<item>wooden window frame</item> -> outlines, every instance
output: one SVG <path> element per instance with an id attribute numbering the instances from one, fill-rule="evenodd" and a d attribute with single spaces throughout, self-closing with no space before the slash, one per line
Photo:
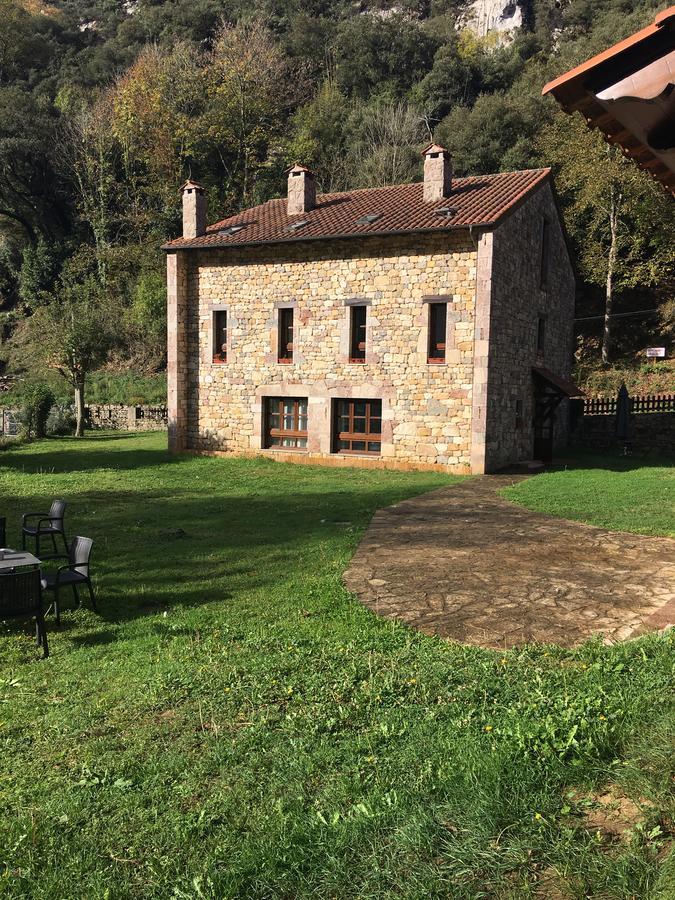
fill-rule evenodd
<path id="1" fill-rule="evenodd" d="M 348 398 L 333 399 L 333 429 L 332 452 L 341 455 L 366 456 L 381 456 L 382 436 L 382 401 L 378 399 Z M 355 432 L 353 424 L 355 418 L 366 418 L 366 432 Z M 366 403 L 365 416 L 354 416 L 354 407 L 356 403 Z M 346 415 L 348 417 L 349 427 L 348 431 L 344 432 L 339 431 L 339 420 Z M 372 419 L 380 422 L 380 432 L 374 432 L 370 430 Z M 355 443 L 365 443 L 366 450 L 356 450 L 351 447 Z M 373 415 L 372 405 L 379 405 L 379 414 Z M 341 412 L 341 404 L 348 404 L 348 413 Z M 339 447 L 339 442 L 347 442 L 351 445 L 347 448 Z M 379 450 L 370 450 L 370 444 L 379 444 Z"/>
<path id="2" fill-rule="evenodd" d="M 428 364 L 437 365 L 445 364 L 446 360 L 447 336 L 447 302 L 428 302 L 428 336 L 427 359 Z M 435 320 L 438 315 L 442 315 L 442 329 L 438 329 L 438 324 Z M 439 331 L 442 335 L 442 341 L 438 341 Z"/>
<path id="3" fill-rule="evenodd" d="M 353 364 L 365 364 L 367 352 L 367 304 L 363 303 L 349 304 L 349 362 Z M 357 316 L 361 316 L 361 311 L 363 311 L 363 324 L 357 323 Z M 357 329 L 363 329 L 363 341 L 358 340 L 360 336 L 357 332 Z"/>
<path id="4" fill-rule="evenodd" d="M 278 363 L 288 365 L 293 363 L 294 359 L 294 334 L 295 320 L 294 309 L 291 305 L 278 308 L 278 338 L 277 357 Z"/>
<path id="5" fill-rule="evenodd" d="M 308 429 L 303 429 L 299 427 L 301 415 L 301 403 L 305 406 L 304 418 L 308 419 L 308 397 L 265 397 L 263 401 L 264 407 L 263 411 L 264 423 L 263 445 L 264 449 L 299 452 L 307 452 L 307 446 L 298 446 L 297 441 L 301 440 L 308 441 Z M 290 429 L 283 428 L 284 418 L 284 406 L 293 403 L 293 410 L 292 415 L 295 428 Z M 279 415 L 280 428 L 272 428 L 270 423 L 273 414 Z M 289 440 L 296 442 L 294 446 L 285 446 L 273 443 L 274 438 L 280 441 Z"/>
<path id="6" fill-rule="evenodd" d="M 221 365 L 226 364 L 228 360 L 229 338 L 228 334 L 229 324 L 229 311 L 225 308 L 214 308 L 212 311 L 212 319 L 211 323 L 212 333 L 212 363 L 216 365 Z M 224 330 L 225 334 L 224 349 L 217 349 L 218 343 L 218 331 Z M 218 325 L 218 319 L 223 316 L 225 320 L 224 329 Z"/>

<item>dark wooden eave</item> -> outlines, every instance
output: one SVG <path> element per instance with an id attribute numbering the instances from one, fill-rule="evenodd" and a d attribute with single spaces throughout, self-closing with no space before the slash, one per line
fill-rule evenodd
<path id="1" fill-rule="evenodd" d="M 533 367 L 532 372 L 538 379 L 544 382 L 547 387 L 553 389 L 554 392 L 560 396 L 566 396 L 570 398 L 583 396 L 583 391 L 572 381 L 561 377 L 544 367 Z"/>
<path id="2" fill-rule="evenodd" d="M 609 142 L 616 145 L 675 196 L 675 5 L 657 15 L 654 23 L 547 84 L 541 93 L 553 95 L 566 112 L 581 112 L 590 127 L 598 128 Z"/>

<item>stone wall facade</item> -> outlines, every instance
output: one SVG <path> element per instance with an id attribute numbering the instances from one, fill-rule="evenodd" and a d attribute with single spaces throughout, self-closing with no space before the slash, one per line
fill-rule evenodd
<path id="1" fill-rule="evenodd" d="M 186 413 L 178 428 L 188 449 L 261 452 L 263 439 L 263 400 L 267 397 L 307 397 L 309 412 L 307 457 L 326 459 L 332 458 L 331 403 L 337 398 L 382 399 L 382 460 L 469 471 L 476 251 L 466 233 L 440 235 L 298 243 L 187 254 L 186 361 L 178 363 L 187 397 Z M 449 296 L 445 365 L 427 363 L 428 309 L 425 296 Z M 367 347 L 365 364 L 349 362 L 349 300 L 367 303 Z M 277 362 L 278 309 L 286 304 L 294 307 L 294 360 L 290 365 Z M 213 311 L 228 309 L 228 362 L 222 364 L 212 362 Z M 269 450 L 276 458 L 288 451 Z"/>
<path id="2" fill-rule="evenodd" d="M 529 459 L 533 451 L 525 439 L 515 445 L 501 430 L 514 431 L 513 417 L 499 412 L 504 386 L 513 377 L 531 385 L 531 352 L 510 357 L 505 349 L 531 331 L 541 299 L 530 295 L 530 274 L 539 257 L 539 241 L 529 220 L 554 204 L 546 184 L 515 213 L 527 233 L 521 238 L 513 228 L 502 237 L 502 229 L 481 235 L 465 230 L 436 233 L 178 251 L 168 253 L 169 442 L 173 450 L 269 455 L 275 458 L 340 465 L 430 468 L 460 472 L 482 472 L 522 457 L 504 458 L 513 451 Z M 382 400 L 381 454 L 377 457 L 344 456 L 334 453 L 333 410 L 336 399 Z M 264 449 L 264 414 L 266 397 L 308 398 L 308 446 L 302 450 Z M 567 255 L 555 247 L 551 255 L 565 258 L 556 273 L 553 306 L 562 312 L 551 321 L 551 342 L 567 345 L 572 320 L 561 321 L 573 304 L 573 288 Z M 447 302 L 446 355 L 444 364 L 428 363 L 429 301 Z M 349 362 L 350 305 L 355 302 L 367 304 L 366 362 Z M 294 309 L 293 363 L 278 362 L 278 317 L 283 307 Z M 227 311 L 228 343 L 227 362 L 214 362 L 214 312 Z M 517 316 L 508 317 L 508 304 L 519 306 Z M 498 391 L 500 400 L 491 401 L 490 390 Z M 567 360 L 557 374 L 569 372 Z M 503 377 L 498 372 L 500 365 L 509 369 Z"/>
<path id="3" fill-rule="evenodd" d="M 532 459 L 534 436 L 533 428 L 535 399 L 532 367 L 544 368 L 566 379 L 570 378 L 573 359 L 574 338 L 573 331 L 575 295 L 575 279 L 559 215 L 550 185 L 545 185 L 507 219 L 492 235 L 492 262 L 489 298 L 479 297 L 479 309 L 489 305 L 490 314 L 489 349 L 489 369 L 487 379 L 488 409 L 486 419 L 486 471 L 494 471 L 514 461 Z M 554 428 L 554 445 L 564 448 L 568 438 L 568 405 L 565 400 L 558 408 Z M 548 222 L 546 278 L 542 279 L 541 250 L 543 220 Z M 542 349 L 538 349 L 538 321 L 542 317 L 544 321 Z"/>
<path id="4" fill-rule="evenodd" d="M 580 417 L 570 436 L 570 444 L 575 447 L 580 447 L 593 450 L 603 450 L 621 448 L 627 443 L 633 452 L 652 452 L 656 454 L 667 454 L 675 456 L 675 411 L 663 413 L 648 413 L 631 415 L 628 441 L 618 441 L 616 435 L 616 417 L 612 415 L 585 415 Z"/>
<path id="5" fill-rule="evenodd" d="M 120 404 L 101 404 L 99 405 L 88 405 L 85 409 L 87 427 L 94 429 L 141 431 L 162 430 L 167 428 L 168 415 L 167 406 L 128 406 Z"/>

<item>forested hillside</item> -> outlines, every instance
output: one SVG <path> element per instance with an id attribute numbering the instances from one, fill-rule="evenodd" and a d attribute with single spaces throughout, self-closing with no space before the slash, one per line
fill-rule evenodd
<path id="1" fill-rule="evenodd" d="M 651 21 L 662 3 L 621 0 L 575 0 L 567 5 L 541 0 L 518 4 L 520 29 L 479 35 L 469 27 L 477 5 L 454 0 L 407 0 L 352 3 L 345 0 L 63 0 L 42 6 L 35 0 L 0 0 L 0 309 L 3 364 L 8 371 L 57 369 L 75 379 L 72 363 L 58 351 L 72 336 L 63 323 L 75 323 L 90 343 L 81 366 L 147 374 L 164 367 L 164 260 L 158 245 L 179 231 L 179 185 L 189 175 L 207 185 L 211 220 L 284 192 L 284 168 L 295 158 L 316 169 L 322 190 L 403 182 L 421 177 L 420 149 L 431 134 L 451 149 L 457 173 L 485 173 L 552 163 L 579 266 L 580 357 L 584 371 L 599 368 L 601 320 L 604 307 L 609 235 L 609 201 L 621 183 L 614 305 L 615 313 L 648 312 L 615 319 L 611 341 L 604 349 L 607 364 L 634 364 L 646 344 L 672 342 L 674 328 L 675 242 L 672 198 L 573 118 L 565 116 L 539 94 L 545 81 Z M 674 375 L 665 366 L 654 374 L 651 386 L 665 388 Z"/>

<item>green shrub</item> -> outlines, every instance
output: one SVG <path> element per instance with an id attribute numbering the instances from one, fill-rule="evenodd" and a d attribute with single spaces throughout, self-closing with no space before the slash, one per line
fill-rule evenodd
<path id="1" fill-rule="evenodd" d="M 17 445 L 21 443 L 21 439 L 18 436 L 0 435 L 0 451 L 12 449 L 17 447 Z"/>
<path id="2" fill-rule="evenodd" d="M 76 422 L 72 404 L 67 403 L 65 404 L 56 402 L 52 407 L 49 413 L 46 424 L 46 434 L 49 436 L 57 436 L 66 435 L 74 433 L 75 426 Z"/>
<path id="3" fill-rule="evenodd" d="M 21 416 L 24 435 L 27 439 L 44 437 L 46 433 L 46 425 L 49 413 L 55 401 L 53 393 L 45 384 L 36 383 L 27 387 L 24 394 Z"/>

